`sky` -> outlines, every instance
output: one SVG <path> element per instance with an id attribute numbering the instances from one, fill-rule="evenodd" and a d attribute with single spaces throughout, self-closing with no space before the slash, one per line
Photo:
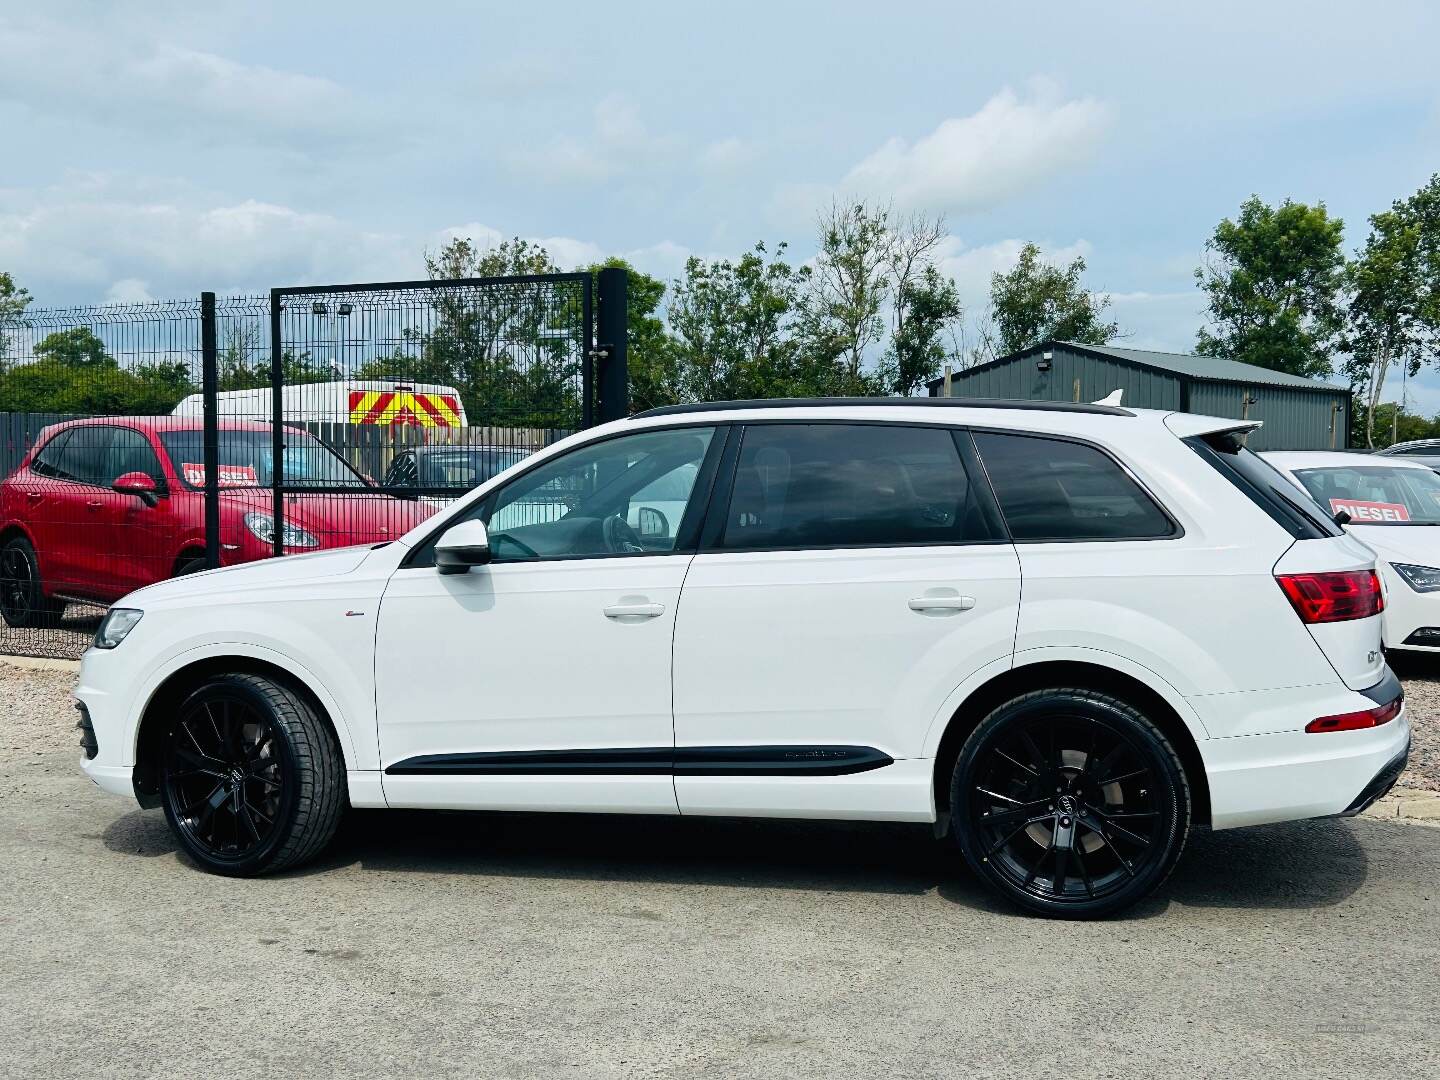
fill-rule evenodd
<path id="1" fill-rule="evenodd" d="M 815 212 L 837 198 L 863 197 L 946 218 L 942 268 L 956 279 L 971 319 L 983 314 L 991 273 L 1009 268 L 1027 240 L 1059 262 L 1084 255 L 1089 287 L 1108 293 L 1129 347 L 1191 349 L 1205 309 L 1193 279 L 1208 233 L 1246 197 L 1322 202 L 1346 223 L 1347 250 L 1363 244 L 1367 218 L 1440 172 L 1440 5 L 1422 2 L 1068 3 L 749 3 L 428 3 L 411 8 L 369 2 L 0 2 L 0 262 L 43 306 L 269 290 L 270 286 L 423 278 L 423 256 L 458 234 L 489 244 L 511 234 L 542 241 L 565 267 L 616 254 L 665 279 L 678 275 L 687 256 L 729 257 L 784 241 L 796 262 L 814 255 Z M 1409 408 L 1440 412 L 1440 372 L 1410 380 Z"/>

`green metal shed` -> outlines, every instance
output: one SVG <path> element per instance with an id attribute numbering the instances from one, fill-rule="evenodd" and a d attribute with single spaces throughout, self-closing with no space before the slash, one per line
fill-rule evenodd
<path id="1" fill-rule="evenodd" d="M 1090 402 L 1122 388 L 1124 405 L 1139 408 L 1167 409 L 1229 418 L 1261 420 L 1264 425 L 1246 441 L 1255 450 L 1347 448 L 1352 396 L 1347 388 L 1221 358 L 1057 341 L 1050 341 L 950 375 L 948 388 L 943 377 L 928 383 L 929 395 Z"/>

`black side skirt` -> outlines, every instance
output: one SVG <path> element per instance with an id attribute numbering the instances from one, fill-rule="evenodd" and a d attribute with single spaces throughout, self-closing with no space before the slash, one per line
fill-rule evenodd
<path id="1" fill-rule="evenodd" d="M 871 746 L 764 746 L 549 750 L 422 755 L 396 762 L 385 770 L 388 775 L 600 775 L 755 776 L 838 776 L 873 770 L 892 764 L 894 759 Z"/>

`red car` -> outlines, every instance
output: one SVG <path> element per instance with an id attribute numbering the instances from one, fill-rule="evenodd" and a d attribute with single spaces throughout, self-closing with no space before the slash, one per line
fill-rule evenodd
<path id="1" fill-rule="evenodd" d="M 203 425 L 198 419 L 175 417 L 114 417 L 65 422 L 45 428 L 20 466 L 0 484 L 0 615 L 13 627 L 54 625 L 69 599 L 109 603 L 138 588 L 204 567 Z M 287 494 L 284 545 L 291 552 L 384 541 L 403 534 L 435 510 L 424 503 L 364 491 L 373 485 L 326 445 L 300 429 L 286 429 L 282 467 Z M 272 428 L 269 424 L 228 421 L 220 424 L 219 455 L 221 565 L 234 565 L 273 554 Z M 356 494 L 302 494 L 306 485 L 355 486 Z"/>

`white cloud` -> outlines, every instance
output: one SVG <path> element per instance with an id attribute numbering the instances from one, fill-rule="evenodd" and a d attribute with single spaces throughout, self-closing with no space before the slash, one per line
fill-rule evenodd
<path id="1" fill-rule="evenodd" d="M 611 94 L 594 105 L 590 130 L 582 135 L 562 133 L 533 146 L 519 146 L 506 153 L 505 158 L 511 169 L 532 180 L 548 183 L 600 183 L 618 176 L 672 164 L 679 146 L 676 140 L 650 131 L 642 121 L 635 106 L 621 95 Z"/>
<path id="2" fill-rule="evenodd" d="M 141 303 L 150 302 L 156 299 L 149 291 L 146 283 L 136 278 L 123 278 L 113 283 L 105 295 L 104 303 Z"/>
<path id="3" fill-rule="evenodd" d="M 942 121 L 934 131 L 911 142 L 900 136 L 893 137 L 853 167 L 841 181 L 840 189 L 894 200 L 898 207 L 943 211 L 968 211 L 990 206 L 1088 159 L 1099 144 L 1106 126 L 1106 108 L 1091 97 L 1063 101 L 1055 85 L 1043 80 L 1033 80 L 1025 99 L 1007 87 L 987 101 L 976 113 Z"/>
<path id="4" fill-rule="evenodd" d="M 0 97 L 34 112 L 73 123 L 78 119 L 110 128 L 134 129 L 150 137 L 180 134 L 230 142 L 242 135 L 261 134 L 307 145 L 334 137 L 351 137 L 360 131 L 357 109 L 348 92 L 329 79 L 232 60 L 220 55 L 163 41 L 121 20 L 107 22 L 103 11 L 80 25 L 64 24 L 50 15 L 0 15 Z"/>
<path id="5" fill-rule="evenodd" d="M 731 136 L 714 141 L 703 147 L 698 156 L 698 162 L 703 170 L 715 172 L 726 172 L 735 170 L 751 162 L 755 156 L 753 148 L 745 141 L 737 137 Z"/>

